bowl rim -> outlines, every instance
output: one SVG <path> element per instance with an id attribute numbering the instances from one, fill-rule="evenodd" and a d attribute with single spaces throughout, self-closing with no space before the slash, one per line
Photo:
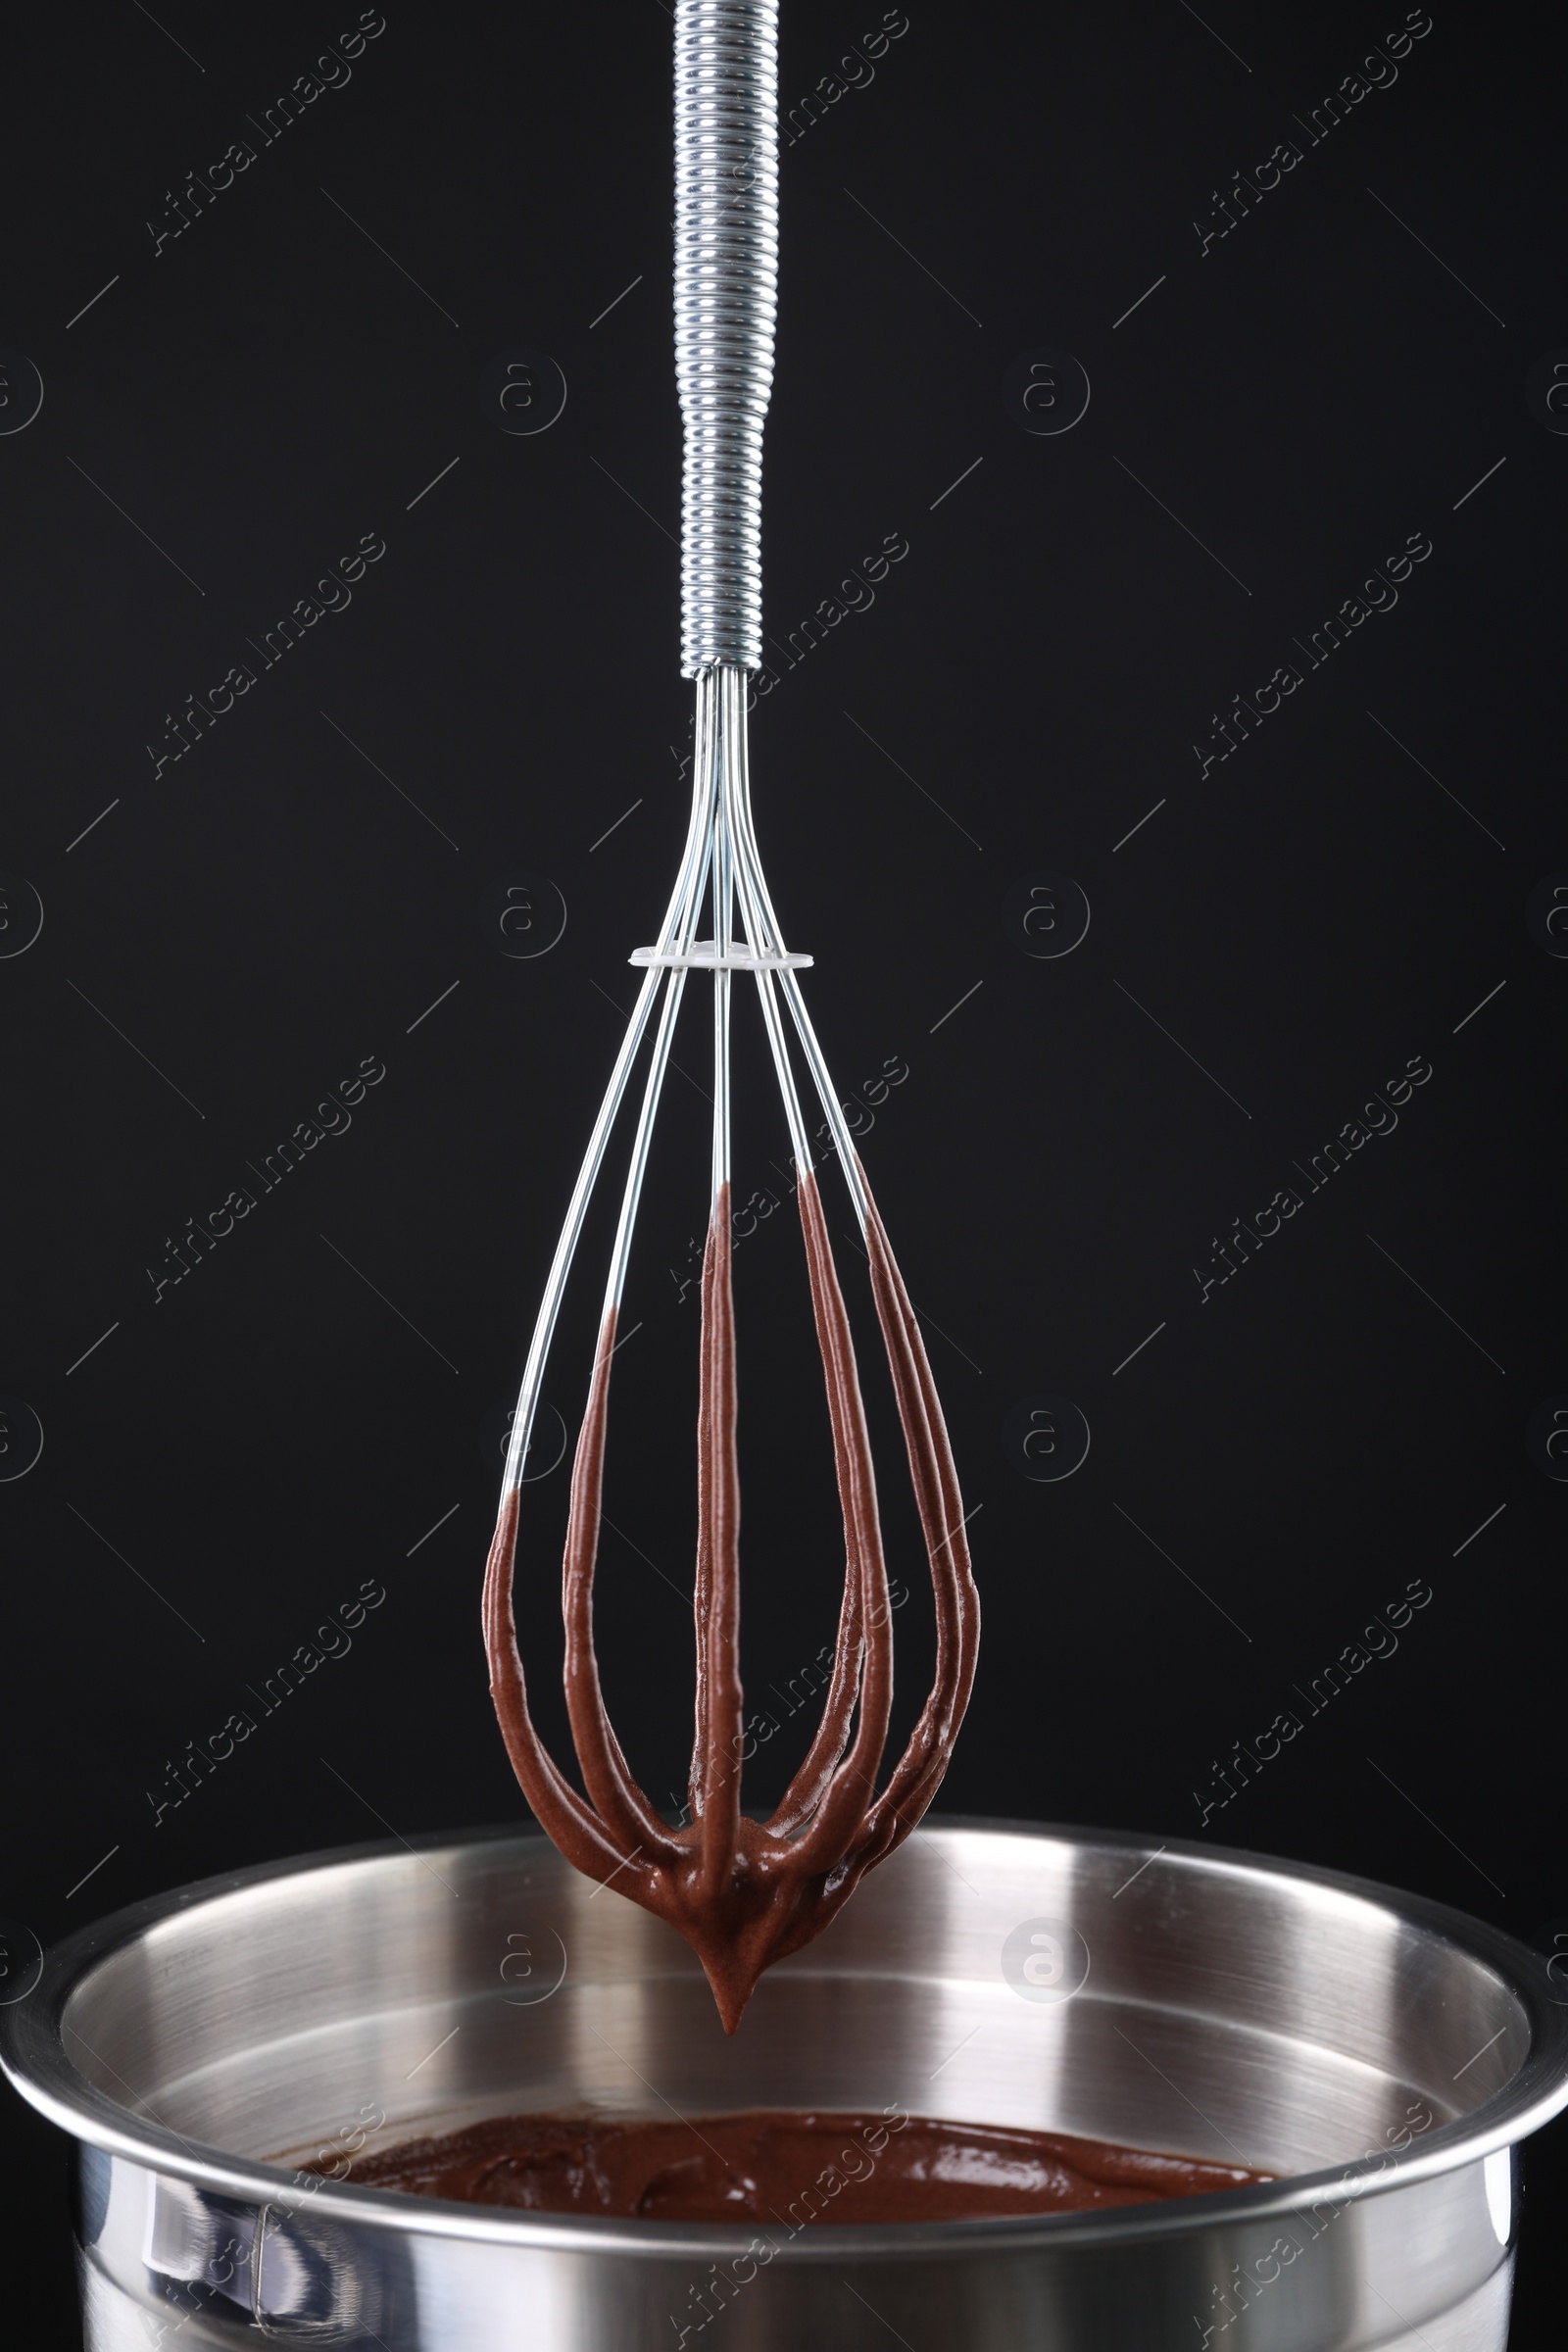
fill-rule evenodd
<path id="1" fill-rule="evenodd" d="M 995 2256 L 1192 2235 L 1222 2222 L 1263 2223 L 1325 2203 L 1348 2204 L 1428 2180 L 1512 2146 L 1568 2105 L 1568 2002 L 1551 1994 L 1546 1959 L 1499 1929 L 1445 1903 L 1323 1866 L 1178 1838 L 1003 1817 L 928 1814 L 923 1830 L 1036 1838 L 1184 1861 L 1242 1878 L 1283 1878 L 1361 1900 L 1448 1941 L 1494 1972 L 1526 2012 L 1530 2048 L 1509 2080 L 1473 2110 L 1406 2146 L 1264 2183 L 1164 2202 L 1081 2213 L 909 2224 L 806 2226 L 779 2245 L 768 2227 L 536 2215 L 439 2200 L 321 2179 L 318 2187 L 303 2188 L 297 2172 L 192 2140 L 109 2097 L 80 2073 L 66 2052 L 61 2024 L 65 2003 L 97 1967 L 166 1921 L 244 1889 L 314 1871 L 480 1844 L 555 1849 L 536 1825 L 512 1823 L 346 1844 L 219 1873 L 123 1906 L 48 1948 L 37 1982 L 25 1997 L 0 2010 L 0 2066 L 22 2097 L 78 2141 L 228 2199 L 377 2230 L 551 2251 L 688 2260 L 698 2256 L 744 2257 L 750 2247 L 773 2242 L 775 2257 L 795 2262 Z"/>

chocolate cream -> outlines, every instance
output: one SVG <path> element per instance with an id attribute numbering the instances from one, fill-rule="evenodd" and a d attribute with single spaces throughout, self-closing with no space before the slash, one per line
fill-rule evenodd
<path id="1" fill-rule="evenodd" d="M 593 1598 L 615 1311 L 603 1324 L 572 1477 L 564 1577 L 564 1692 L 585 1796 L 578 1794 L 543 1746 L 529 1713 L 512 1605 L 519 1494 L 505 1494 L 485 1576 L 484 1624 L 494 1704 L 514 1772 L 537 1820 L 570 1864 L 668 1921 L 698 1952 L 727 2032 L 733 2032 L 763 1970 L 821 1934 L 866 1871 L 888 1857 L 918 1824 L 943 1780 L 972 1688 L 980 1620 L 955 1466 L 916 1317 L 873 1203 L 866 1234 L 872 1283 L 928 1558 L 938 1641 L 933 1688 L 899 1763 L 876 1789 L 893 1696 L 893 1629 L 868 1432 L 848 1321 L 813 1175 L 804 1174 L 798 1196 L 836 1461 L 847 1557 L 835 1663 L 819 1728 L 780 1805 L 765 1822 L 742 1814 L 743 1693 L 739 1668 L 739 1486 L 736 1442 L 737 1385 L 728 1186 L 717 1193 L 704 1258 L 698 1428 L 699 1514 L 694 1606 L 697 1655 L 696 1724 L 687 1829 L 669 1826 L 635 1783 L 605 1710 L 593 1642 Z"/>
<path id="2" fill-rule="evenodd" d="M 667 2222 L 777 2225 L 790 2234 L 808 2224 L 918 2224 L 1101 2210 L 1250 2186 L 1272 2177 L 1247 2168 L 1154 2153 L 1076 2136 L 908 2117 L 896 2109 L 882 2114 L 751 2111 L 678 2121 L 615 2121 L 584 2116 L 520 2115 L 488 2120 L 445 2136 L 416 2139 L 355 2160 L 344 2178 L 357 2184 L 528 2212 Z"/>

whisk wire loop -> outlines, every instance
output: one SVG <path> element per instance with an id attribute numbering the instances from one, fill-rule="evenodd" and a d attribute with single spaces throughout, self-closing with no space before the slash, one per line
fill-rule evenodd
<path id="1" fill-rule="evenodd" d="M 744 671 L 719 662 L 698 677 L 693 814 L 674 889 L 649 964 L 572 1196 L 524 1371 L 486 1589 L 486 1634 L 498 1709 L 517 1777 L 542 1823 L 582 1868 L 669 1920 L 697 1947 L 731 2031 L 761 1969 L 817 1934 L 857 1883 L 915 1827 L 944 1774 L 973 1678 L 978 1617 L 956 1474 L 914 1310 L 894 1260 L 806 1007 L 760 866 L 749 800 Z M 702 1282 L 698 1535 L 694 1592 L 697 1667 L 689 1829 L 664 1823 L 637 1784 L 607 1715 L 593 1640 L 593 1605 L 612 1371 L 633 1231 L 684 987 L 696 949 L 711 951 L 714 1079 L 710 1220 Z M 761 1823 L 742 1815 L 738 1415 L 730 1197 L 732 969 L 737 927 L 757 962 L 753 973 L 789 1131 L 844 1526 L 845 1565 L 835 1662 L 817 1731 L 776 1809 Z M 576 1243 L 649 1028 L 653 1043 L 635 1118 L 586 1409 L 573 1465 L 563 1585 L 566 1708 L 585 1793 L 578 1795 L 544 1749 L 529 1716 L 511 1598 L 527 1440 Z M 891 1611 L 868 1426 L 792 1052 L 793 1032 L 863 1233 L 931 1576 L 938 1651 L 931 1694 L 885 1788 L 875 1790 L 894 1695 Z M 704 901 L 711 905 L 712 940 L 694 937 Z"/>

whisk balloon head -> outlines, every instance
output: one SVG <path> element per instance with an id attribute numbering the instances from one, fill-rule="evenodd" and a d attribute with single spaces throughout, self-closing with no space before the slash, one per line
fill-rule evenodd
<path id="1" fill-rule="evenodd" d="M 632 956 L 645 974 L 576 1182 L 538 1315 L 514 1422 L 485 1587 L 484 1621 L 493 1695 L 512 1763 L 535 1816 L 571 1862 L 675 1926 L 699 1954 L 730 2032 L 764 1968 L 820 1934 L 861 1878 L 913 1831 L 941 1785 L 973 1683 L 979 1620 L 956 1474 L 921 1334 L 806 1007 L 797 972 L 811 959 L 787 952 L 756 849 L 748 775 L 745 669 L 717 661 L 698 672 L 693 806 L 682 861 L 657 943 Z M 713 1107 L 710 1201 L 703 1267 L 697 1445 L 696 1720 L 686 1823 L 666 1823 L 634 1780 L 606 1711 L 594 1644 L 594 1585 L 616 1331 L 652 1135 L 686 980 L 696 970 L 712 975 Z M 765 1820 L 743 1813 L 737 1382 L 730 1195 L 731 993 L 736 974 L 753 976 L 788 1128 L 844 1525 L 845 1564 L 836 1657 L 818 1728 L 780 1803 Z M 512 1608 L 523 1469 L 567 1276 L 621 1108 L 646 1058 L 587 1399 L 573 1465 L 564 1566 L 564 1693 L 583 1792 L 568 1782 L 542 1742 L 530 1715 Z M 799 1054 L 860 1229 L 928 1562 L 937 1630 L 933 1687 L 901 1756 L 882 1780 L 894 1682 L 892 1616 L 867 1420 L 794 1064 Z M 711 937 L 696 936 L 704 906 L 711 907 Z"/>

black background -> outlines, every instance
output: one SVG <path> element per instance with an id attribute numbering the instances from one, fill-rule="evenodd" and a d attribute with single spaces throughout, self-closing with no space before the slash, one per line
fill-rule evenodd
<path id="1" fill-rule="evenodd" d="M 1451 11 L 1317 144 L 1302 122 L 1404 11 L 928 8 L 784 154 L 782 307 L 766 477 L 766 620 L 781 678 L 753 722 L 762 853 L 842 1087 L 906 1063 L 862 1144 L 948 1402 L 987 1616 L 976 1698 L 945 1805 L 1196 1836 L 1216 1769 L 1416 1578 L 1432 1601 L 1202 1834 L 1396 1881 L 1529 1934 L 1567 1911 L 1555 1839 L 1564 1494 L 1526 1455 L 1526 1420 L 1568 1383 L 1559 1340 L 1564 964 L 1530 936 L 1525 901 L 1567 858 L 1556 787 L 1557 562 L 1568 451 L 1526 405 L 1531 366 L 1566 344 L 1557 220 L 1561 58 L 1544 17 Z M 658 0 L 588 11 L 404 12 L 270 144 L 258 119 L 356 13 L 215 17 L 171 6 L 53 14 L 11 72 L 2 343 L 42 372 L 42 412 L 1 446 L 9 675 L 0 867 L 41 895 L 42 934 L 0 969 L 10 1156 L 3 1389 L 41 1418 L 43 1456 L 0 1496 L 7 1550 L 8 1910 L 48 1939 L 123 1901 L 209 1872 L 321 1845 L 519 1814 L 486 1693 L 476 1602 L 496 1483 L 479 1429 L 514 1386 L 560 1215 L 677 854 L 691 704 L 676 653 L 680 431 L 671 366 L 669 17 Z M 680 1788 L 688 1740 L 696 1292 L 678 1295 L 704 1216 L 706 1007 L 693 1001 L 679 1043 L 624 1320 L 599 1618 L 613 1713 L 650 1792 Z M 830 1460 L 790 1212 L 739 1247 L 749 1686 L 785 1683 L 833 1634 Z M 369 1577 L 387 1595 L 336 1657 L 156 1827 L 167 1774 Z M 9 2099 L 7 2208 L 71 2337 L 64 2142 Z M 1516 2344 L 1565 2332 L 1546 2244 L 1562 2138 L 1531 2149 Z M 524 1640 L 548 1726 L 562 1468 L 534 1487 Z M 782 97 L 793 106 L 881 16 L 813 2 L 784 9 Z M 1003 1444 L 1014 1408 L 1045 1395 L 1077 1404 L 1093 1442 L 1069 1480 L 1036 1484 Z M 490 361 L 551 354 L 569 395 L 547 433 L 506 434 L 478 392 Z M 738 1187 L 763 1189 L 784 1151 L 754 1010 L 742 1004 Z M 515 875 L 555 883 L 568 919 L 549 954 L 511 960 L 482 926 L 486 894 Z M 1026 432 L 1003 377 L 1046 351 L 1077 358 L 1092 398 L 1070 432 Z M 270 669 L 250 648 L 368 532 L 387 552 Z M 368 1056 L 386 1075 L 272 1192 L 247 1173 Z M 1433 1075 L 1318 1193 L 1297 1171 L 1416 1055 Z M 1093 919 L 1068 956 L 1026 954 L 1019 896 L 1042 874 L 1077 881 Z M 1299 648 L 1413 533 L 1433 552 L 1320 667 Z M 908 554 L 792 669 L 789 634 L 892 534 Z M 597 1225 L 549 1392 L 574 1429 L 606 1233 Z M 1288 1185 L 1301 1208 L 1204 1298 L 1219 1244 Z M 168 721 L 241 662 L 258 682 L 174 761 Z M 1215 719 L 1291 662 L 1302 684 L 1222 762 Z M 1302 159 L 1221 239 L 1215 194 L 1292 138 Z M 243 137 L 257 160 L 155 252 L 177 192 Z M 257 1205 L 176 1284 L 168 1245 L 244 1185 Z M 900 1620 L 907 1712 L 924 1665 L 919 1598 Z M 896 1567 L 911 1553 L 894 1453 L 883 1476 Z"/>

